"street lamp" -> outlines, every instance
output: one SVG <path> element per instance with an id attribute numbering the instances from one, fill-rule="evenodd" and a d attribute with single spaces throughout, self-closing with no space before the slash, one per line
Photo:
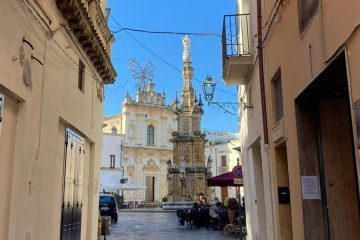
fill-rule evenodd
<path id="1" fill-rule="evenodd" d="M 230 113 L 230 112 L 226 110 L 224 106 L 227 105 L 239 105 L 242 109 L 246 110 L 248 108 L 253 108 L 252 106 L 248 106 L 242 99 L 240 102 L 215 102 L 211 100 L 213 99 L 216 86 L 216 81 L 215 83 L 210 75 L 207 75 L 202 85 L 204 97 L 205 99 L 208 103 L 208 105 L 213 104 L 218 106 Z"/>
<path id="2" fill-rule="evenodd" d="M 124 203 L 124 195 L 123 184 L 126 184 L 128 182 L 128 178 L 126 178 L 123 176 L 120 180 L 120 184 L 122 184 L 122 189 L 121 187 L 122 193 L 121 192 L 122 196 L 121 195 L 122 199 L 122 206 Z"/>
<path id="3" fill-rule="evenodd" d="M 212 101 L 212 100 L 214 93 L 216 85 L 216 82 L 213 81 L 211 77 L 211 75 L 207 75 L 203 84 L 202 85 L 204 96 L 205 100 L 209 102 Z"/>

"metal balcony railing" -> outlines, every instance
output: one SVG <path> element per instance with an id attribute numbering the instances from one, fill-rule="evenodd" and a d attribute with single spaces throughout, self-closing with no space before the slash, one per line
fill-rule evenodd
<path id="1" fill-rule="evenodd" d="M 222 44 L 223 66 L 227 57 L 234 56 L 250 55 L 250 45 L 249 22 L 249 18 L 250 14 L 237 14 L 233 15 L 225 15 L 223 21 Z"/>

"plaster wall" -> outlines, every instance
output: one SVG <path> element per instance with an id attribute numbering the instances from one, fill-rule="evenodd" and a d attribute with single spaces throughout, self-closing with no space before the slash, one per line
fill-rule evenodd
<path id="1" fill-rule="evenodd" d="M 124 135 L 109 133 L 104 133 L 103 136 L 102 153 L 101 168 L 109 168 L 110 166 L 110 155 L 115 155 L 115 169 L 120 171 L 121 169 L 123 159 L 122 150 L 124 142 Z"/>
<path id="2" fill-rule="evenodd" d="M 3 122 L 9 122 L 8 129 L 2 128 L 0 155 L 0 160 L 2 168 L 0 176 L 5 176 L 6 180 L 0 184 L 0 192 L 7 193 L 7 197 L 0 203 L 0 214 L 1 222 L 0 239 L 37 239 L 59 239 L 60 231 L 62 191 L 65 136 L 65 128 L 69 127 L 86 139 L 84 172 L 82 224 L 82 239 L 94 239 L 97 234 L 97 227 L 98 199 L 98 178 L 100 166 L 103 104 L 101 99 L 97 97 L 97 79 L 101 79 L 86 56 L 79 45 L 73 42 L 60 24 L 65 23 L 59 12 L 54 1 L 39 1 L 39 4 L 51 19 L 51 28 L 54 32 L 53 38 L 47 35 L 27 9 L 23 1 L 1 1 L 2 11 L 0 18 L 0 28 L 4 37 L 0 37 L 0 73 L 0 90 L 5 96 L 6 108 Z M 24 48 L 25 58 L 29 63 L 32 83 L 28 86 L 23 83 L 23 67 L 20 63 L 19 47 Z M 78 89 L 78 67 L 74 62 L 78 63 L 79 59 L 83 60 L 86 66 L 85 83 L 83 92 Z M 29 42 L 33 47 L 24 42 L 23 39 Z M 4 175 L 4 171 L 9 171 Z"/>
<path id="3" fill-rule="evenodd" d="M 274 189 L 272 182 L 272 162 L 271 164 L 268 148 L 269 146 L 264 144 L 263 135 L 263 120 L 261 100 L 260 89 L 259 68 L 257 56 L 257 6 L 255 1 L 238 1 L 238 3 L 243 5 L 239 8 L 244 10 L 244 5 L 250 14 L 249 21 L 249 29 L 251 40 L 251 52 L 254 57 L 252 66 L 248 73 L 245 85 L 239 86 L 238 93 L 238 98 L 243 100 L 249 108 L 239 110 L 239 119 L 240 131 L 239 136 L 241 148 L 241 154 L 244 177 L 244 190 L 246 209 L 248 234 L 247 239 L 276 239 L 274 235 L 274 223 L 273 200 L 275 196 Z M 254 152 L 258 153 L 256 158 L 254 158 Z M 258 182 L 262 179 L 262 185 Z M 267 225 L 262 227 L 265 223 Z"/>
<path id="4" fill-rule="evenodd" d="M 302 201 L 297 136 L 294 99 L 302 92 L 339 52 L 345 49 L 348 59 L 348 69 L 350 81 L 351 104 L 359 98 L 359 80 L 360 73 L 358 69 L 359 59 L 359 40 L 358 26 L 360 19 L 357 10 L 360 6 L 359 1 L 352 1 L 346 4 L 341 0 L 335 1 L 323 1 L 308 27 L 304 32 L 300 32 L 298 18 L 298 1 L 285 1 L 280 10 L 277 19 L 272 27 L 268 38 L 264 45 L 266 69 L 265 75 L 267 88 L 268 118 L 271 139 L 273 134 L 271 130 L 275 125 L 273 93 L 271 80 L 278 69 L 281 70 L 284 111 L 284 129 L 285 135 L 284 139 L 287 147 L 288 170 L 291 201 L 293 239 L 304 239 L 304 231 Z M 272 6 L 272 2 L 265 2 L 264 19 L 267 19 Z M 276 237 L 280 240 L 279 217 L 277 214 L 276 229 Z M 270 146 L 271 159 L 275 159 L 275 143 Z M 277 176 L 276 167 L 272 167 L 273 177 L 279 179 L 284 176 Z M 279 212 L 279 204 L 274 204 L 275 212 Z M 359 169 L 359 161 L 357 157 L 357 166 Z"/>

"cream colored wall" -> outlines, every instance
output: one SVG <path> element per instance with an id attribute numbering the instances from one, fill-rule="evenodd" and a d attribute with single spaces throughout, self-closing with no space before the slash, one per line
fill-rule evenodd
<path id="1" fill-rule="evenodd" d="M 284 109 L 284 121 L 285 139 L 287 147 L 287 153 L 291 201 L 293 239 L 304 239 L 303 224 L 303 217 L 300 176 L 295 110 L 294 100 L 305 88 L 320 72 L 326 66 L 327 62 L 342 45 L 343 41 L 349 36 L 355 25 L 359 23 L 360 18 L 357 10 L 360 6 L 360 2 L 356 1 L 346 4 L 339 0 L 337 1 L 323 1 L 323 10 L 318 12 L 313 19 L 311 24 L 304 34 L 300 33 L 298 21 L 298 5 L 297 1 L 284 1 L 283 5 L 280 9 L 280 14 L 272 29 L 264 48 L 265 52 L 266 71 L 265 75 L 267 86 L 268 120 L 270 129 L 275 125 L 271 83 L 270 81 L 278 69 L 281 68 Z M 349 71 L 352 84 L 352 93 L 358 97 L 359 80 L 358 82 L 359 73 L 356 66 L 359 61 L 359 39 L 358 32 L 350 37 L 347 50 L 349 63 Z M 271 2 L 265 2 L 266 14 L 272 6 Z M 274 144 L 271 147 L 271 159 L 275 159 Z M 277 221 L 277 236 L 280 240 L 279 229 L 279 218 Z M 274 177 L 281 178 L 281 176 L 276 176 L 276 168 L 272 168 Z M 275 212 L 279 211 L 277 205 L 275 205 Z M 264 18 L 267 19 L 269 15 L 265 14 Z M 272 136 L 272 132 L 270 130 L 270 140 Z"/>
<path id="2" fill-rule="evenodd" d="M 252 42 L 252 46 L 251 50 L 254 57 L 253 61 L 254 65 L 247 80 L 247 84 L 240 86 L 238 94 L 239 98 L 242 97 L 248 106 L 252 106 L 254 108 L 248 108 L 240 111 L 241 119 L 239 123 L 241 127 L 240 132 L 240 139 L 242 151 L 241 156 L 243 160 L 244 184 L 244 190 L 247 212 L 247 228 L 248 230 L 247 239 L 257 239 L 265 236 L 265 239 L 276 239 L 274 235 L 274 222 L 273 201 L 275 194 L 271 172 L 272 163 L 271 163 L 267 144 L 264 146 L 263 133 L 263 124 L 259 74 L 258 61 L 255 61 L 257 54 L 257 40 L 256 36 L 257 30 L 257 10 L 256 1 L 250 1 L 246 7 L 250 15 L 249 29 Z M 254 147 L 260 149 L 260 154 L 261 159 L 254 159 L 253 155 Z M 255 183 L 260 180 L 258 174 L 262 174 L 263 185 Z M 258 213 L 264 210 L 265 218 Z M 263 189 L 263 194 L 261 194 L 261 186 Z M 258 206 L 260 202 L 262 202 L 262 206 Z M 258 161 L 255 165 L 254 161 Z M 267 225 L 262 227 L 265 223 Z"/>
<path id="3" fill-rule="evenodd" d="M 0 85 L 14 95 L 20 106 L 17 115 L 16 131 L 13 155 L 12 179 L 7 191 L 9 198 L 5 204 L 8 209 L 8 219 L 2 222 L 0 236 L 8 235 L 8 239 L 58 239 L 60 232 L 61 209 L 64 151 L 65 127 L 70 127 L 85 137 L 87 143 L 84 176 L 84 193 L 82 229 L 82 239 L 94 239 L 97 233 L 97 224 L 98 202 L 97 190 L 101 147 L 103 103 L 97 98 L 96 83 L 91 69 L 93 65 L 86 64 L 85 87 L 84 93 L 78 90 L 77 82 L 78 76 L 78 67 L 67 57 L 63 51 L 77 62 L 79 58 L 84 59 L 63 29 L 59 24 L 64 23 L 54 2 L 39 1 L 52 20 L 51 27 L 54 32 L 53 39 L 46 35 L 21 1 L 1 1 L 2 11 L 0 18 L 0 28 L 4 37 L 0 37 L 0 47 L 2 53 L 0 57 Z M 26 57 L 30 62 L 32 77 L 32 85 L 27 87 L 22 83 L 23 70 L 19 62 L 19 50 L 21 46 L 25 49 Z M 6 141 L 2 138 L 1 149 L 11 149 L 11 141 Z M 33 45 L 34 51 L 27 44 L 22 42 L 23 37 Z M 45 65 L 40 65 L 37 61 L 31 58 L 31 54 L 40 60 Z M 4 155 L 0 154 L 1 166 L 5 162 Z M 1 216 L 3 220 L 4 205 L 1 205 Z M 86 57 L 84 63 L 91 61 Z M 5 188 L 0 190 L 5 193 Z"/>
<path id="4" fill-rule="evenodd" d="M 136 106 L 126 106 L 123 111 L 124 121 L 126 125 L 125 143 L 133 145 L 146 146 L 150 148 L 153 146 L 147 146 L 147 126 L 151 124 L 154 128 L 155 134 L 155 139 L 154 146 L 155 148 L 172 149 L 172 143 L 168 142 L 171 137 L 171 132 L 176 130 L 176 117 L 172 110 L 168 109 L 154 107 Z"/>
<path id="5" fill-rule="evenodd" d="M 124 159 L 125 175 L 129 177 L 129 182 L 141 185 L 146 185 L 146 176 L 155 176 L 155 201 L 160 202 L 162 197 L 167 195 L 167 168 L 166 161 L 172 157 L 172 150 L 149 149 L 137 147 L 130 147 L 128 146 L 124 148 Z M 145 200 L 145 190 L 138 190 L 135 194 L 135 200 L 141 201 Z M 148 166 L 149 161 L 154 161 L 155 165 L 153 169 L 143 169 Z M 130 196 L 125 195 L 126 199 Z"/>

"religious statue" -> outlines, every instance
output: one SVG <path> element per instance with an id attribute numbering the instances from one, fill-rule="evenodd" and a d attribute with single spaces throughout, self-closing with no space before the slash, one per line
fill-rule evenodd
<path id="1" fill-rule="evenodd" d="M 184 62 L 191 62 L 190 44 L 190 40 L 188 36 L 189 35 L 185 35 L 182 39 L 184 49 L 183 51 L 183 55 L 182 57 Z"/>

